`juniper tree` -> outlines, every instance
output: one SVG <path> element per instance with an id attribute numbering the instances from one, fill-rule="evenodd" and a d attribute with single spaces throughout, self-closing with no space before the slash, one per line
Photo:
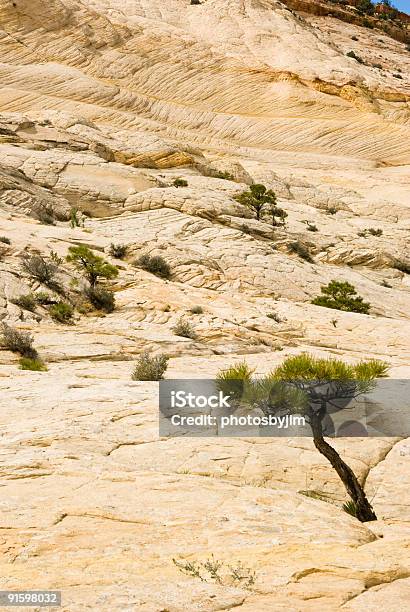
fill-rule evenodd
<path id="1" fill-rule="evenodd" d="M 265 186 L 261 184 L 251 184 L 249 190 L 237 195 L 235 199 L 240 203 L 254 211 L 257 220 L 260 220 L 262 212 L 267 209 L 268 206 L 272 208 L 276 205 L 276 194 L 271 190 L 267 190 Z"/>
<path id="2" fill-rule="evenodd" d="M 217 380 L 218 387 L 225 393 L 231 393 L 234 403 L 240 403 L 259 408 L 267 415 L 274 415 L 284 410 L 288 413 L 302 415 L 310 426 L 315 447 L 329 462 L 340 478 L 353 504 L 355 516 L 362 522 L 376 520 L 376 515 L 366 495 L 363 487 L 354 473 L 337 452 L 325 439 L 325 431 L 324 422 L 330 410 L 341 409 L 351 401 L 359 396 L 372 390 L 376 384 L 376 379 L 387 376 L 388 367 L 386 363 L 376 360 L 349 365 L 338 359 L 319 359 L 307 354 L 287 358 L 283 363 L 262 379 L 255 380 L 251 378 L 252 372 L 246 364 L 239 364 L 219 373 Z"/>
<path id="3" fill-rule="evenodd" d="M 73 264 L 79 271 L 83 273 L 92 288 L 94 288 L 100 278 L 111 279 L 118 276 L 118 268 L 115 266 L 107 262 L 101 257 L 96 255 L 85 245 L 81 245 L 77 246 L 73 246 L 69 248 L 69 253 L 66 258 L 68 262 Z"/>
<path id="4" fill-rule="evenodd" d="M 311 301 L 312 304 L 334 309 L 350 312 L 354 312 L 368 314 L 370 307 L 370 303 L 364 302 L 362 297 L 358 295 L 355 287 L 346 281 L 339 281 L 333 280 L 326 286 L 322 286 L 321 291 L 322 295 L 318 296 Z"/>

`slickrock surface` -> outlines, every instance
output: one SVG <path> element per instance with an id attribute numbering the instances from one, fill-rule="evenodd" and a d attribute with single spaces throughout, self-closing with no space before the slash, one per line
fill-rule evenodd
<path id="1" fill-rule="evenodd" d="M 200 7 L 183 0 L 0 0 L 0 234 L 11 242 L 0 242 L 0 320 L 32 333 L 49 372 L 21 371 L 16 354 L 0 349 L 0 425 L 1 443 L 0 589 L 61 589 L 64 611 L 218 612 L 222 611 L 404 610 L 410 597 L 410 441 L 402 438 L 338 439 L 333 443 L 364 483 L 380 520 L 363 525 L 341 509 L 346 495 L 336 476 L 308 438 L 160 439 L 158 433 L 158 384 L 131 381 L 135 361 L 144 348 L 171 355 L 167 377 L 210 378 L 221 368 L 244 359 L 262 375 L 290 355 L 308 351 L 319 356 L 336 356 L 352 362 L 373 356 L 388 361 L 392 378 L 410 377 L 410 277 L 402 268 L 410 265 L 410 55 L 404 45 L 380 32 L 323 17 L 303 16 L 272 0 L 204 0 Z M 43 288 L 21 269 L 23 253 L 65 256 L 70 246 L 84 243 L 121 269 L 113 283 L 117 308 L 106 316 L 76 313 L 74 326 L 55 323 L 41 305 L 32 313 L 13 303 L 17 297 Z M 173 562 L 203 562 L 212 557 L 234 567 L 242 564 L 255 572 L 255 583 L 247 588 L 185 576 Z M 369 316 L 312 306 L 310 300 L 332 279 L 349 280 L 372 306 Z M 260 221 L 233 198 L 255 181 L 273 189 L 288 215 L 286 227 L 273 227 L 268 218 Z M 143 253 L 162 255 L 172 268 L 171 280 L 160 279 L 132 264 Z M 173 328 L 182 315 L 191 321 L 199 335 L 196 341 L 174 335 Z M 79 275 L 63 261 L 59 280 L 71 288 Z M 124 261 L 109 256 L 110 243 L 129 245 Z M 312 263 L 290 251 L 297 240 L 310 251 Z M 84 227 L 69 227 L 73 207 L 81 211 Z M 176 177 L 188 181 L 186 188 L 172 185 Z M 362 233 L 368 228 L 383 230 L 380 236 Z M 191 315 L 193 306 L 202 306 L 203 314 Z M 365 63 L 345 55 L 352 49 Z"/>

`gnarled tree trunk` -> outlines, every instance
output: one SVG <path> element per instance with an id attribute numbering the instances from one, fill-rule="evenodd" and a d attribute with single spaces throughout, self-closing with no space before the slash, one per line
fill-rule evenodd
<path id="1" fill-rule="evenodd" d="M 377 517 L 363 489 L 352 470 L 341 458 L 335 449 L 328 444 L 324 439 L 321 419 L 321 415 L 317 414 L 312 414 L 310 418 L 314 443 L 319 452 L 326 458 L 338 474 L 354 504 L 356 509 L 356 517 L 362 522 L 377 520 Z"/>

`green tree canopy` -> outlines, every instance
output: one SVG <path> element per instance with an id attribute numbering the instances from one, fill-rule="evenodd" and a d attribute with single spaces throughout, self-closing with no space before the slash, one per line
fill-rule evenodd
<path id="1" fill-rule="evenodd" d="M 370 307 L 370 303 L 364 302 L 363 298 L 357 294 L 355 287 L 346 281 L 339 281 L 333 280 L 326 286 L 322 286 L 321 291 L 322 295 L 318 296 L 311 301 L 312 304 L 342 311 L 353 312 L 368 314 Z"/>
<path id="2" fill-rule="evenodd" d="M 255 212 L 257 220 L 260 220 L 261 214 L 265 209 L 275 207 L 277 199 L 275 194 L 272 190 L 268 190 L 263 184 L 252 184 L 248 191 L 243 192 L 235 198 L 238 202 L 249 208 Z"/>
<path id="3" fill-rule="evenodd" d="M 82 272 L 90 284 L 91 287 L 95 287 L 96 283 L 100 278 L 111 279 L 118 276 L 118 268 L 115 266 L 107 262 L 101 257 L 96 255 L 85 245 L 81 245 L 77 246 L 73 246 L 69 248 L 69 253 L 66 258 L 68 262 L 72 263 L 80 272 Z"/>

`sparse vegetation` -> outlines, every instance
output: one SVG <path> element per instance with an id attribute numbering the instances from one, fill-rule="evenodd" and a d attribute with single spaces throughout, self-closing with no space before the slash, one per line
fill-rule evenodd
<path id="1" fill-rule="evenodd" d="M 70 211 L 70 225 L 72 229 L 76 228 L 77 227 L 81 227 L 83 224 L 80 215 L 79 211 L 76 207 L 72 207 Z"/>
<path id="2" fill-rule="evenodd" d="M 19 354 L 23 357 L 27 357 L 31 359 L 38 359 L 38 354 L 33 345 L 34 339 L 30 333 L 17 330 L 16 328 L 12 327 L 5 323 L 2 323 L 2 333 L 1 340 L 2 344 L 6 349 Z"/>
<path id="3" fill-rule="evenodd" d="M 55 279 L 57 273 L 59 269 L 58 265 L 54 262 L 46 259 L 40 255 L 32 255 L 34 256 L 25 255 L 22 260 L 22 268 L 33 278 L 51 288 L 57 288 L 58 285 Z"/>
<path id="4" fill-rule="evenodd" d="M 216 171 L 214 174 L 214 178 L 216 178 L 233 181 L 235 180 L 235 177 L 230 173 L 226 171 Z"/>
<path id="5" fill-rule="evenodd" d="M 368 314 L 370 309 L 370 303 L 364 302 L 362 297 L 358 295 L 355 287 L 346 281 L 341 281 L 333 280 L 326 286 L 321 286 L 321 293 L 323 294 L 313 299 L 311 303 L 320 306 L 348 312 L 354 312 Z"/>
<path id="6" fill-rule="evenodd" d="M 173 559 L 174 565 L 183 573 L 192 577 L 197 578 L 203 582 L 208 582 L 228 586 L 236 586 L 248 589 L 254 585 L 256 578 L 256 572 L 239 563 L 235 566 L 226 565 L 223 561 L 216 560 L 213 555 L 204 562 L 186 561 L 180 561 Z"/>
<path id="7" fill-rule="evenodd" d="M 180 178 L 178 178 L 173 181 L 173 186 L 178 187 L 186 187 L 188 186 L 188 182 L 184 179 Z"/>
<path id="8" fill-rule="evenodd" d="M 0 236 L 0 242 L 5 244 L 9 245 L 11 244 L 11 240 L 8 237 L 4 236 Z"/>
<path id="9" fill-rule="evenodd" d="M 19 366 L 21 370 L 27 370 L 41 372 L 48 371 L 48 369 L 44 363 L 40 358 L 21 357 L 19 361 Z"/>
<path id="10" fill-rule="evenodd" d="M 56 303 L 56 298 L 46 292 L 40 292 L 42 291 L 35 293 L 33 296 L 36 302 L 41 305 L 44 306 Z"/>
<path id="11" fill-rule="evenodd" d="M 171 276 L 171 271 L 170 267 L 163 257 L 159 256 L 152 256 L 145 254 L 139 257 L 135 263 L 139 267 L 161 278 L 165 279 L 169 279 Z"/>
<path id="12" fill-rule="evenodd" d="M 172 329 L 172 330 L 176 335 L 187 338 L 195 340 L 197 338 L 197 334 L 195 330 L 190 321 L 181 317 Z"/>
<path id="13" fill-rule="evenodd" d="M 31 294 L 20 295 L 20 296 L 16 298 L 11 300 L 14 304 L 25 310 L 32 312 L 34 312 L 36 308 L 37 304 L 36 300 L 34 295 L 30 293 Z"/>
<path id="14" fill-rule="evenodd" d="M 113 292 L 102 288 L 98 286 L 89 286 L 85 291 L 85 295 L 89 302 L 95 308 L 104 312 L 109 313 L 113 312 L 115 308 L 115 296 Z"/>
<path id="15" fill-rule="evenodd" d="M 294 241 L 296 242 L 293 242 L 288 245 L 288 249 L 290 253 L 294 253 L 304 260 L 310 263 L 313 263 L 314 261 L 310 253 L 308 248 L 300 242 L 298 241 Z"/>
<path id="16" fill-rule="evenodd" d="M 128 246 L 123 244 L 117 244 L 111 243 L 109 250 L 109 254 L 113 257 L 119 259 L 123 259 L 126 255 L 128 250 Z"/>
<path id="17" fill-rule="evenodd" d="M 168 366 L 169 357 L 166 355 L 151 356 L 150 351 L 144 351 L 140 356 L 135 366 L 132 376 L 132 380 L 137 381 L 157 381 L 162 380 Z"/>
<path id="18" fill-rule="evenodd" d="M 338 208 L 335 206 L 328 206 L 325 210 L 326 214 L 330 215 L 334 215 L 338 212 Z"/>
<path id="19" fill-rule="evenodd" d="M 379 237 L 383 234 L 383 230 L 379 228 L 367 228 L 369 229 L 365 229 L 358 232 L 358 236 L 362 237 L 366 237 L 369 235 L 377 237 Z"/>
<path id="20" fill-rule="evenodd" d="M 203 314 L 204 311 L 202 307 L 202 306 L 197 305 L 199 306 L 194 306 L 190 309 L 190 313 L 196 315 Z"/>
<path id="21" fill-rule="evenodd" d="M 95 287 L 97 283 L 101 279 L 112 279 L 118 277 L 118 268 L 115 266 L 107 262 L 101 257 L 96 255 L 85 245 L 75 246 L 69 247 L 69 253 L 66 258 L 67 262 L 72 263 L 77 270 L 84 274 L 91 287 Z"/>
<path id="22" fill-rule="evenodd" d="M 60 303 L 54 304 L 50 307 L 49 312 L 50 316 L 56 321 L 62 323 L 70 323 L 73 317 L 74 311 L 73 307 L 69 304 L 65 302 L 58 302 Z"/>
<path id="23" fill-rule="evenodd" d="M 242 361 L 218 372 L 216 379 L 216 382 L 219 390 L 223 392 L 224 395 L 230 395 L 234 401 L 238 401 L 242 396 L 245 384 L 249 384 L 252 380 L 252 376 L 255 370 L 251 368 L 245 361 Z"/>
<path id="24" fill-rule="evenodd" d="M 55 225 L 55 221 L 52 208 L 51 206 L 43 205 L 36 211 L 37 218 L 42 224 L 47 225 Z"/>
<path id="25" fill-rule="evenodd" d="M 254 212 L 257 220 L 260 220 L 262 212 L 268 208 L 273 209 L 276 205 L 276 195 L 272 190 L 268 190 L 263 184 L 254 184 L 250 186 L 249 191 L 243 192 L 235 197 L 237 201 Z"/>

